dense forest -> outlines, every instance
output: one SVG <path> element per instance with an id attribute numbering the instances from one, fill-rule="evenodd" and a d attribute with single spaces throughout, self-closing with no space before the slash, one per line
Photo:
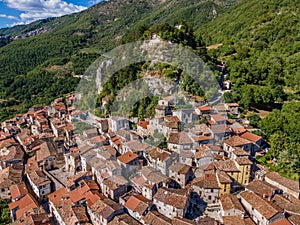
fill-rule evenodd
<path id="1" fill-rule="evenodd" d="M 234 93 L 227 99 L 236 100 L 241 100 L 242 106 L 248 109 L 252 106 L 256 106 L 268 104 L 274 102 L 281 102 L 288 100 L 299 99 L 300 83 L 300 21 L 300 5 L 299 1 L 255 0 L 250 1 L 244 1 L 238 4 L 218 18 L 198 29 L 197 34 L 201 35 L 206 42 L 212 44 L 218 43 L 222 44 L 219 48 L 211 50 L 211 54 L 216 55 L 220 58 L 226 60 L 226 67 L 229 73 L 228 77 L 234 84 Z"/>

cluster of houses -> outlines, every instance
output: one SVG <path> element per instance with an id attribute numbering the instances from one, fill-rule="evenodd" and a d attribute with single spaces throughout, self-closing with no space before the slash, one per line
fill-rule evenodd
<path id="1" fill-rule="evenodd" d="M 246 130 L 237 120 L 228 119 L 227 114 L 238 115 L 238 104 L 234 103 L 214 106 L 203 105 L 195 109 L 178 109 L 175 105 L 172 96 L 160 99 L 155 110 L 155 117 L 140 121 L 136 121 L 121 117 L 97 118 L 93 126 L 86 128 L 84 122 L 88 116 L 84 113 L 74 109 L 75 95 L 53 100 L 50 106 L 34 106 L 26 114 L 19 114 L 14 118 L 1 123 L 0 140 L 0 199 L 10 201 L 9 207 L 13 224 L 35 225 L 50 224 L 72 225 L 83 224 L 105 225 L 128 224 L 162 225 L 167 224 L 186 225 L 191 224 L 258 225 L 300 224 L 300 196 L 299 182 L 290 180 L 255 163 L 254 159 L 257 154 L 263 154 L 265 142 L 263 138 Z M 156 141 L 149 141 L 149 136 Z"/>

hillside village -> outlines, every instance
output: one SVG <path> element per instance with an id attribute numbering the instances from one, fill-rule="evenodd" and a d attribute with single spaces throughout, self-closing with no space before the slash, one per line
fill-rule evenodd
<path id="1" fill-rule="evenodd" d="M 229 119 L 227 115 L 239 115 L 239 105 L 235 103 L 211 106 L 205 105 L 192 109 L 176 109 L 174 99 L 170 96 L 160 99 L 155 110 L 155 117 L 141 121 L 115 116 L 95 120 L 93 127 L 85 128 L 83 124 L 88 115 L 74 108 L 75 95 L 70 95 L 64 98 L 55 99 L 49 106 L 33 106 L 26 114 L 18 114 L 12 119 L 4 121 L 1 125 L 0 142 L 0 198 L 4 201 L 10 201 L 8 205 L 13 224 L 23 225 L 60 224 L 72 225 L 79 224 L 102 224 L 106 225 L 127 224 L 163 225 L 172 224 L 180 225 L 197 224 L 213 225 L 218 224 L 232 225 L 241 224 L 250 225 L 254 224 L 267 225 L 300 224 L 300 191 L 298 182 L 290 180 L 255 163 L 255 157 L 266 152 L 266 144 L 262 137 L 250 132 L 240 123 L 233 119 Z M 155 139 L 150 143 L 149 136 Z"/>

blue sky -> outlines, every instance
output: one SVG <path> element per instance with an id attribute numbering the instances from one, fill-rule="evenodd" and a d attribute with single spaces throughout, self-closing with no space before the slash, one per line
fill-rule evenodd
<path id="1" fill-rule="evenodd" d="M 39 19 L 51 17 L 56 17 L 81 11 L 103 0 L 0 0 L 0 28 L 9 27 L 20 24 L 26 24 L 34 21 Z"/>

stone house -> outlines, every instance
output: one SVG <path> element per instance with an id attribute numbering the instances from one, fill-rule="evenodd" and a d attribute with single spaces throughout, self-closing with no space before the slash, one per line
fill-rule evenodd
<path id="1" fill-rule="evenodd" d="M 186 216 L 189 210 L 190 202 L 190 191 L 186 189 L 174 189 L 162 187 L 158 189 L 157 193 L 154 195 L 153 199 L 153 203 L 155 204 L 158 211 L 160 213 L 171 219 L 175 217 L 177 217 L 182 218 Z"/>
<path id="2" fill-rule="evenodd" d="M 256 224 L 265 225 L 271 224 L 278 221 L 282 220 L 284 217 L 284 213 L 275 208 L 269 203 L 261 198 L 259 196 L 252 192 L 246 191 L 244 191 L 239 194 L 241 203 L 250 216 Z"/>
<path id="3" fill-rule="evenodd" d="M 182 163 L 178 162 L 169 167 L 169 177 L 173 179 L 180 184 L 181 187 L 185 187 L 186 184 L 194 178 L 194 173 L 193 175 L 192 167 Z"/>

